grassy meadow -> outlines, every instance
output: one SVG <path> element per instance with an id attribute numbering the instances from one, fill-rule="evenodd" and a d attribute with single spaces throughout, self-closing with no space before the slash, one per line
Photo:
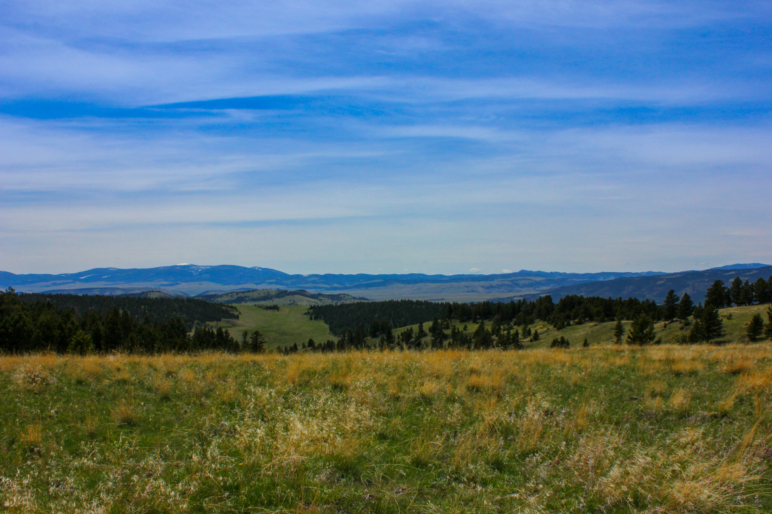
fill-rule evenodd
<path id="1" fill-rule="evenodd" d="M 231 322 L 221 322 L 217 325 L 227 328 L 233 338 L 240 341 L 244 330 L 251 332 L 257 330 L 266 337 L 266 348 L 270 350 L 279 346 L 290 346 L 294 344 L 300 346 L 311 338 L 318 342 L 322 342 L 334 338 L 329 332 L 328 326 L 322 320 L 312 320 L 304 314 L 308 310 L 308 306 L 290 305 L 281 305 L 278 310 L 267 310 L 257 305 L 235 305 L 239 311 L 239 319 Z"/>
<path id="2" fill-rule="evenodd" d="M 273 512 L 385 513 L 412 512 L 601 512 L 605 513 L 702 512 L 772 512 L 772 342 L 753 344 L 633 347 L 595 346 L 587 349 L 466 352 L 456 351 L 276 355 L 123 356 L 89 357 L 42 355 L 0 357 L 0 417 L 0 506 L 7 512 L 87 512 L 100 513 L 195 512 L 250 513 Z"/>

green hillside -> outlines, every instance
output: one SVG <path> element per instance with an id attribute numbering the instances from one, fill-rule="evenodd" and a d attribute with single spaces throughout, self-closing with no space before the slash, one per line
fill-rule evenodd
<path id="1" fill-rule="evenodd" d="M 241 340 L 243 331 L 253 332 L 257 330 L 266 337 L 266 349 L 272 349 L 278 346 L 290 346 L 296 343 L 299 347 L 311 338 L 318 342 L 322 342 L 333 338 L 326 324 L 320 320 L 311 320 L 305 313 L 309 307 L 293 305 L 287 306 L 280 306 L 278 310 L 270 310 L 254 305 L 237 305 L 239 312 L 239 319 L 221 322 L 217 325 L 227 329 L 235 339 Z"/>
<path id="2" fill-rule="evenodd" d="M 242 332 L 258 330 L 266 337 L 268 349 L 296 344 L 300 347 L 312 337 L 317 343 L 337 338 L 331 334 L 327 325 L 322 320 L 311 320 L 305 313 L 309 308 L 305 306 L 280 306 L 278 311 L 265 309 L 261 306 L 251 305 L 237 305 L 240 319 L 222 321 L 217 325 L 228 329 L 233 337 L 240 341 Z M 520 339 L 526 348 L 548 348 L 554 338 L 566 337 L 574 348 L 581 346 L 585 338 L 591 346 L 604 345 L 613 345 L 614 339 L 613 335 L 615 322 L 596 323 L 592 322 L 566 327 L 559 331 L 547 323 L 540 321 L 529 326 L 531 331 L 538 331 L 540 336 L 539 341 L 531 342 L 526 339 Z M 725 308 L 720 311 L 724 326 L 724 335 L 716 342 L 721 343 L 747 343 L 745 328 L 753 315 L 760 312 L 766 323 L 766 311 L 769 305 Z M 665 344 L 676 343 L 679 335 L 688 334 L 690 326 L 678 321 L 669 323 L 659 322 L 655 325 L 657 337 L 661 337 Z M 462 329 L 466 325 L 466 333 L 472 335 L 479 325 L 471 322 L 453 324 Z M 417 330 L 418 324 L 393 330 L 396 335 L 410 328 Z M 624 341 L 630 326 L 631 321 L 624 321 L 623 325 L 625 329 Z M 425 330 L 429 330 L 430 320 L 424 323 Z M 369 344 L 375 344 L 376 340 L 369 340 Z"/>
<path id="3" fill-rule="evenodd" d="M 614 339 L 613 335 L 615 322 L 596 323 L 592 322 L 566 327 L 559 331 L 546 322 L 540 321 L 529 326 L 531 331 L 538 330 L 540 337 L 537 342 L 522 341 L 526 348 L 549 348 L 553 339 L 561 337 L 567 338 L 573 347 L 581 346 L 586 337 L 590 346 L 603 345 L 613 345 Z M 725 308 L 719 311 L 724 325 L 724 335 L 716 342 L 721 343 L 745 343 L 749 342 L 745 333 L 746 327 L 752 316 L 758 312 L 767 323 L 766 311 L 771 306 L 767 304 L 750 306 Z M 679 335 L 688 334 L 691 327 L 679 321 L 669 323 L 659 322 L 655 324 L 657 337 L 661 337 L 665 344 L 676 343 Z M 477 328 L 479 324 L 469 322 L 465 323 L 453 323 L 460 328 L 467 327 L 466 333 L 472 335 Z M 393 331 L 397 334 L 410 328 L 417 330 L 418 325 L 412 325 Z M 632 322 L 626 320 L 623 324 L 625 331 L 624 340 Z M 424 328 L 428 331 L 429 323 L 425 323 Z M 490 327 L 489 323 L 485 324 Z"/>
<path id="4" fill-rule="evenodd" d="M 258 289 L 246 291 L 236 291 L 224 293 L 216 293 L 200 295 L 197 298 L 212 302 L 230 304 L 273 305 L 299 305 L 303 306 L 332 305 L 365 301 L 368 299 L 355 297 L 348 294 L 332 294 L 314 293 L 303 290 Z"/>

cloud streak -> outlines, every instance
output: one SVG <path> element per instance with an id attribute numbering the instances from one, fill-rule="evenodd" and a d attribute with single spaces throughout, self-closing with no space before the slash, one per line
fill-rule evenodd
<path id="1" fill-rule="evenodd" d="M 767 113 L 772 112 L 772 53 L 764 39 L 772 27 L 769 3 L 616 1 L 520 2 L 286 2 L 278 4 L 179 2 L 32 2 L 5 3 L 0 20 L 0 268 L 18 272 L 72 271 L 93 266 L 141 266 L 183 261 L 271 266 L 290 272 L 424 271 L 452 273 L 478 268 L 483 272 L 525 268 L 582 271 L 696 268 L 736 261 L 768 261 L 772 252 L 768 226 L 772 137 Z"/>

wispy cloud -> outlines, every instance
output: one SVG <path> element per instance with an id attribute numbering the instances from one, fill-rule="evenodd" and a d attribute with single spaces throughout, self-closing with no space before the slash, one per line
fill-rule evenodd
<path id="1" fill-rule="evenodd" d="M 694 268 L 695 263 L 771 259 L 768 232 L 772 134 L 769 124 L 772 52 L 766 43 L 772 20 L 769 2 L 560 1 L 552 2 L 451 1 L 226 3 L 51 1 L 7 2 L 0 10 L 0 268 L 15 271 L 70 271 L 95 265 L 151 265 L 178 262 L 261 264 L 297 272 L 409 270 L 432 272 L 534 268 L 572 270 Z"/>

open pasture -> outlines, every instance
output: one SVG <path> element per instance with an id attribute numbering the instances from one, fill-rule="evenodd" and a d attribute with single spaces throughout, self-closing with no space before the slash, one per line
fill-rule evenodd
<path id="1" fill-rule="evenodd" d="M 304 354 L 79 357 L 42 355 L 0 357 L 0 417 L 0 506 L 7 512 L 554 512 L 770 512 L 772 504 L 772 343 L 754 345 L 627 347 L 593 347 L 588 349 L 463 352 Z"/>
<path id="2" fill-rule="evenodd" d="M 262 306 L 252 305 L 237 305 L 239 312 L 239 319 L 228 323 L 221 322 L 217 325 L 227 329 L 236 340 L 241 340 L 243 330 L 250 332 L 257 330 L 266 337 L 266 348 L 271 349 L 281 346 L 290 346 L 296 343 L 299 347 L 310 339 L 320 342 L 335 338 L 330 334 L 327 324 L 320 320 L 312 320 L 304 314 L 308 310 L 308 306 L 281 305 L 278 310 L 266 310 Z"/>

